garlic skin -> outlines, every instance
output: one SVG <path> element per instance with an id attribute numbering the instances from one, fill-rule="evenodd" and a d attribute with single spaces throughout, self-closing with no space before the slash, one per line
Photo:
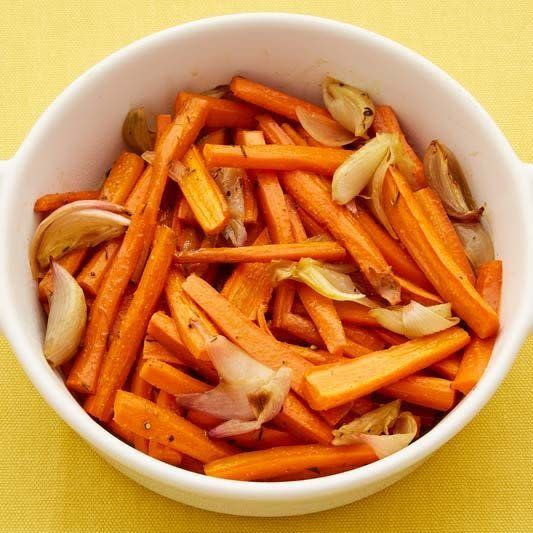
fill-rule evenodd
<path id="1" fill-rule="evenodd" d="M 466 255 L 476 272 L 480 265 L 486 262 L 494 260 L 494 250 L 491 238 L 487 232 L 479 222 L 468 223 L 466 222 L 457 222 L 453 224 L 465 249 Z"/>
<path id="2" fill-rule="evenodd" d="M 295 111 L 298 119 L 301 125 L 308 134 L 314 139 L 324 145 L 334 147 L 343 146 L 352 142 L 356 139 L 355 135 L 346 129 L 334 120 L 309 110 L 303 107 L 296 107 Z"/>
<path id="3" fill-rule="evenodd" d="M 54 286 L 54 290 L 49 299 L 50 308 L 44 342 L 43 351 L 46 358 L 52 366 L 56 367 L 68 361 L 77 351 L 84 333 L 87 317 L 87 310 L 85 298 L 83 291 L 74 278 L 68 271 L 56 262 L 52 261 L 51 266 Z"/>
<path id="4" fill-rule="evenodd" d="M 122 137 L 127 146 L 136 153 L 141 154 L 146 151 L 154 149 L 154 137 L 149 131 L 147 119 L 144 107 L 138 107 L 130 110 L 127 114 L 124 120 L 122 130 Z"/>
<path id="5" fill-rule="evenodd" d="M 361 137 L 365 135 L 372 123 L 374 118 L 375 108 L 374 104 L 367 93 L 355 87 L 343 83 L 331 77 L 326 77 L 322 86 L 323 99 L 326 107 L 335 120 L 357 137 Z"/>

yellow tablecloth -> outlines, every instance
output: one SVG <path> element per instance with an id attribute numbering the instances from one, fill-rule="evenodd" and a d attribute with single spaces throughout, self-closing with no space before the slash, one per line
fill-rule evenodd
<path id="1" fill-rule="evenodd" d="M 524 346 L 515 365 L 498 394 L 470 426 L 410 477 L 377 495 L 343 508 L 305 517 L 274 519 L 242 518 L 218 515 L 186 507 L 145 490 L 109 467 L 44 404 L 19 367 L 6 341 L 0 340 L 0 418 L 3 429 L 0 441 L 0 531 L 273 531 L 377 531 L 533 532 L 533 444 L 531 425 L 533 339 Z M 533 5 L 530 0 L 498 1 L 407 1 L 307 0 L 176 1 L 94 0 L 86 2 L 0 0 L 0 40 L 0 159 L 11 157 L 40 113 L 68 83 L 104 56 L 142 36 L 179 23 L 216 14 L 268 10 L 302 12 L 346 21 L 378 32 L 417 50 L 459 80 L 490 112 L 522 159 L 533 161 L 532 129 L 533 120 L 531 44 L 533 37 Z"/>

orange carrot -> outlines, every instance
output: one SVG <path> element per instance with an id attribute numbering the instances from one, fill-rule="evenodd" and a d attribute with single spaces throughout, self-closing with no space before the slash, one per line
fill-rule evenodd
<path id="1" fill-rule="evenodd" d="M 296 445 L 300 443 L 296 438 L 287 432 L 267 427 L 262 427 L 261 429 L 252 432 L 234 436 L 229 439 L 229 442 L 236 445 L 241 448 L 252 450 L 262 450 L 275 447 Z"/>
<path id="2" fill-rule="evenodd" d="M 388 345 L 393 346 L 405 343 L 408 339 L 404 336 L 388 330 L 384 328 L 374 328 L 374 332 Z"/>
<path id="3" fill-rule="evenodd" d="M 291 229 L 292 234 L 294 242 L 304 242 L 308 238 L 306 231 L 299 214 L 297 210 L 294 202 L 290 196 L 285 196 L 288 211 Z"/>
<path id="4" fill-rule="evenodd" d="M 390 221 L 399 237 L 444 301 L 450 302 L 456 314 L 460 317 L 482 338 L 490 337 L 498 331 L 499 323 L 497 314 L 483 299 L 468 280 L 452 258 L 433 228 L 406 180 L 398 171 L 391 167 L 386 173 L 383 190 L 383 205 Z"/>
<path id="5" fill-rule="evenodd" d="M 181 92 L 177 94 L 176 103 L 176 112 L 178 112 L 187 100 L 192 97 L 205 101 L 208 105 L 209 113 L 206 122 L 206 127 L 221 128 L 225 127 L 232 128 L 248 128 L 253 126 L 254 122 L 254 117 L 257 113 L 257 109 L 244 103 L 192 93 Z"/>
<path id="6" fill-rule="evenodd" d="M 221 128 L 210 132 L 205 135 L 197 142 L 197 147 L 201 152 L 205 144 L 227 144 L 228 139 L 227 138 L 227 131 L 225 128 Z"/>
<path id="7" fill-rule="evenodd" d="M 113 420 L 112 420 L 107 423 L 106 427 L 109 431 L 122 440 L 130 444 L 134 444 L 135 434 L 127 429 L 121 426 Z"/>
<path id="8" fill-rule="evenodd" d="M 272 317 L 272 326 L 276 329 L 283 328 L 283 324 L 284 316 L 291 311 L 296 294 L 296 283 L 290 280 L 285 280 L 278 284 L 276 289 Z"/>
<path id="9" fill-rule="evenodd" d="M 207 107 L 204 102 L 190 99 L 168 129 L 156 147 L 156 153 L 150 181 L 150 190 L 144 208 L 134 214 L 121 246 L 110 267 L 93 305 L 85 336 L 83 349 L 77 356 L 67 381 L 67 386 L 73 391 L 94 393 L 109 333 L 121 298 L 136 268 L 145 246 L 145 242 L 152 240 L 158 212 L 167 181 L 168 165 L 173 157 L 181 158 L 194 140 L 205 122 Z"/>
<path id="10" fill-rule="evenodd" d="M 156 146 L 158 142 L 159 142 L 170 126 L 172 119 L 170 114 L 158 114 L 156 117 L 156 140 L 155 138 Z"/>
<path id="11" fill-rule="evenodd" d="M 278 114 L 297 121 L 296 108 L 301 107 L 328 117 L 330 116 L 326 110 L 316 105 L 292 96 L 275 89 L 247 79 L 242 77 L 237 76 L 232 79 L 230 86 L 231 91 L 240 99 Z"/>
<path id="12" fill-rule="evenodd" d="M 316 327 L 312 321 L 300 315 L 288 312 L 283 316 L 282 329 L 286 331 L 298 339 L 313 346 L 323 346 L 324 344 L 323 340 L 320 336 Z"/>
<path id="13" fill-rule="evenodd" d="M 384 349 L 385 344 L 382 338 L 371 330 L 367 328 L 363 328 L 351 325 L 345 325 L 344 328 L 347 339 L 349 339 L 367 348 L 371 351 L 376 351 Z"/>
<path id="14" fill-rule="evenodd" d="M 152 167 L 148 166 L 141 175 L 134 186 L 124 205 L 127 210 L 132 213 L 136 213 L 143 208 L 146 202 L 151 184 L 152 174 Z"/>
<path id="15" fill-rule="evenodd" d="M 141 157 L 135 154 L 127 152 L 123 152 L 115 162 L 111 170 L 102 187 L 100 197 L 103 200 L 111 201 L 115 203 L 122 204 L 125 202 L 142 172 L 144 168 L 144 162 Z"/>
<path id="16" fill-rule="evenodd" d="M 53 211 L 69 203 L 82 200 L 97 200 L 100 196 L 100 191 L 90 190 L 85 191 L 79 191 L 48 194 L 41 197 L 36 200 L 34 206 L 34 212 L 41 213 L 45 213 Z"/>
<path id="17" fill-rule="evenodd" d="M 369 394 L 445 358 L 466 345 L 469 341 L 469 335 L 462 329 L 455 327 L 438 333 L 409 341 L 403 344 L 361 356 L 347 363 L 316 366 L 308 371 L 305 378 L 306 386 L 306 396 L 312 409 L 325 410 Z"/>
<path id="18" fill-rule="evenodd" d="M 206 392 L 212 387 L 190 376 L 178 369 L 164 362 L 153 359 L 144 362 L 140 370 L 140 376 L 148 383 L 170 394 L 175 396 L 179 394 L 198 393 Z"/>
<path id="19" fill-rule="evenodd" d="M 151 399 L 153 391 L 153 386 L 140 377 L 140 369 L 143 362 L 139 362 L 136 367 L 131 380 L 130 392 L 142 398 Z M 135 435 L 133 440 L 133 444 L 136 449 L 144 453 L 148 453 L 149 445 L 148 439 Z"/>
<path id="20" fill-rule="evenodd" d="M 409 184 L 416 190 L 427 186 L 427 180 L 424 173 L 423 164 L 407 141 L 394 112 L 390 106 L 376 106 L 373 123 L 373 127 L 376 133 L 398 133 L 403 149 L 403 155 L 407 160 L 411 168 L 411 176 L 409 176 Z"/>
<path id="21" fill-rule="evenodd" d="M 212 429 L 223 422 L 223 420 L 207 413 L 202 412 L 194 409 L 187 409 L 186 417 L 188 421 L 203 429 L 208 430 Z"/>
<path id="22" fill-rule="evenodd" d="M 270 265 L 266 263 L 241 263 L 235 268 L 222 289 L 221 293 L 230 303 L 236 307 L 246 316 L 251 320 L 255 320 L 259 309 L 268 304 L 272 294 L 273 288 L 270 269 Z M 254 242 L 254 246 L 258 246 L 270 243 L 267 230 L 265 229 Z"/>
<path id="23" fill-rule="evenodd" d="M 337 355 L 342 354 L 346 343 L 346 338 L 343 327 L 332 300 L 315 292 L 313 289 L 304 284 L 298 284 L 297 290 L 300 298 L 307 312 L 316 326 L 320 335 L 324 342 L 329 352 Z"/>
<path id="24" fill-rule="evenodd" d="M 361 466 L 375 461 L 377 458 L 371 448 L 365 444 L 355 444 L 357 445 L 342 446 L 304 445 L 279 447 L 265 450 L 246 452 L 210 462 L 204 466 L 205 473 L 210 476 L 222 478 L 249 481 L 273 478 L 277 476 L 292 474 L 310 468 L 340 466 L 344 465 L 354 467 Z"/>
<path id="25" fill-rule="evenodd" d="M 398 242 L 390 236 L 388 232 L 362 207 L 360 203 L 357 203 L 357 210 L 355 217 L 370 236 L 382 254 L 385 259 L 391 266 L 395 274 L 425 289 L 431 289 L 431 286 L 425 276 L 410 256 Z"/>
<path id="26" fill-rule="evenodd" d="M 159 342 L 166 348 L 179 358 L 186 365 L 194 370 L 211 383 L 218 381 L 218 375 L 211 362 L 204 360 L 195 358 L 187 349 L 184 345 L 180 337 L 174 320 L 163 312 L 156 312 L 151 318 L 147 330 L 148 334 Z"/>
<path id="27" fill-rule="evenodd" d="M 181 197 L 178 201 L 178 206 L 177 215 L 180 220 L 185 223 L 191 225 L 196 225 L 197 221 L 195 215 L 185 197 Z"/>
<path id="28" fill-rule="evenodd" d="M 308 214 L 304 210 L 297 206 L 297 211 L 300 218 L 307 234 L 312 237 L 322 235 L 327 239 L 332 240 L 332 238 L 328 231 L 322 225 L 318 223 Z"/>
<path id="29" fill-rule="evenodd" d="M 335 242 L 305 242 L 303 243 L 279 244 L 271 244 L 236 247 L 202 248 L 195 250 L 177 252 L 174 259 L 178 264 L 197 263 L 239 263 L 243 262 L 254 263 L 263 263 L 282 259 L 296 261 L 305 257 L 326 261 L 340 261 L 344 259 L 346 253 L 344 248 Z"/>
<path id="30" fill-rule="evenodd" d="M 279 125 L 273 117 L 267 114 L 257 115 L 256 118 L 259 127 L 267 141 L 271 144 L 293 145 L 294 143 L 291 138 Z"/>
<path id="31" fill-rule="evenodd" d="M 460 366 L 461 360 L 461 356 L 455 355 L 434 364 L 430 367 L 434 372 L 447 379 L 453 381 L 457 375 Z"/>
<path id="32" fill-rule="evenodd" d="M 359 417 L 376 408 L 376 404 L 368 397 L 361 397 L 353 402 L 351 410 L 351 413 Z"/>
<path id="33" fill-rule="evenodd" d="M 306 139 L 306 138 L 301 136 L 289 123 L 284 123 L 280 125 L 287 135 L 291 138 L 292 142 L 296 145 L 305 146 L 309 144 Z"/>
<path id="34" fill-rule="evenodd" d="M 314 172 L 321 175 L 332 176 L 335 171 L 347 158 L 353 152 L 346 150 L 327 147 L 295 146 L 287 146 L 275 144 L 264 146 L 231 146 L 206 144 L 202 150 L 208 167 L 231 167 L 249 169 L 260 169 L 290 171 L 295 170 Z"/>
<path id="35" fill-rule="evenodd" d="M 495 342 L 495 337 L 485 339 L 481 339 L 474 334 L 471 344 L 465 349 L 457 375 L 452 383 L 452 388 L 466 394 L 476 385 L 481 378 L 490 359 Z M 476 286 L 477 289 L 489 306 L 497 312 L 499 310 L 502 279 L 502 262 L 496 260 L 484 263 L 478 268 Z"/>
<path id="36" fill-rule="evenodd" d="M 159 407 L 154 403 L 139 397 L 131 393 L 123 391 L 117 391 L 114 408 L 114 418 L 117 423 L 125 427 L 139 436 L 164 444 L 177 451 L 188 455 L 202 462 L 209 462 L 233 454 L 236 449 L 224 443 L 212 441 L 206 436 L 204 431 L 170 410 Z"/>
<path id="37" fill-rule="evenodd" d="M 164 347 L 161 343 L 151 338 L 145 338 L 143 345 L 142 360 L 156 360 L 171 364 L 180 366 L 185 364 L 183 360 L 178 357 L 171 351 Z"/>
<path id="38" fill-rule="evenodd" d="M 401 277 L 394 276 L 401 288 L 401 292 L 402 304 L 407 304 L 411 301 L 414 300 L 424 305 L 429 306 L 435 305 L 443 303 L 442 299 L 437 295 L 428 291 Z"/>
<path id="39" fill-rule="evenodd" d="M 387 397 L 399 399 L 406 401 L 412 404 L 419 405 L 440 411 L 448 411 L 454 406 L 456 397 L 455 391 L 450 388 L 451 381 L 441 378 L 414 374 L 380 389 L 379 393 Z"/>
<path id="40" fill-rule="evenodd" d="M 455 229 L 448 216 L 440 198 L 436 192 L 428 186 L 415 192 L 414 195 L 432 225 L 435 232 L 439 237 L 453 259 L 472 284 L 476 283 L 473 269 L 467 256 L 463 245 Z"/>
<path id="41" fill-rule="evenodd" d="M 95 393 L 89 404 L 89 411 L 92 416 L 105 421 L 111 418 L 114 399 L 117 390 L 124 385 L 141 343 L 154 308 L 162 292 L 173 252 L 175 248 L 175 236 L 171 229 L 165 226 L 158 226 L 155 236 L 153 248 L 138 286 L 120 328 L 120 335 L 112 341 L 107 355 L 103 363 L 102 370 L 99 377 Z"/>
<path id="42" fill-rule="evenodd" d="M 254 185 L 245 173 L 242 180 L 243 193 L 244 207 L 244 224 L 256 224 L 258 221 L 259 212 L 258 210 L 258 206 L 255 194 L 255 189 Z"/>
<path id="43" fill-rule="evenodd" d="M 331 427 L 335 427 L 351 410 L 353 406 L 353 401 L 344 404 L 328 410 L 323 411 L 319 411 L 319 413 L 322 417 Z"/>

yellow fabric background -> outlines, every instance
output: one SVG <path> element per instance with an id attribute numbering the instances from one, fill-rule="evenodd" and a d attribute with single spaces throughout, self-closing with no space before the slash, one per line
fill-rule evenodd
<path id="1" fill-rule="evenodd" d="M 409 478 L 372 497 L 337 510 L 305 517 L 262 519 L 223 516 L 186 507 L 143 489 L 108 466 L 43 403 L 19 367 L 6 341 L 0 340 L 0 417 L 3 429 L 0 444 L 0 530 L 5 531 L 324 531 L 473 531 L 533 531 L 533 461 L 531 425 L 533 338 L 524 346 L 515 366 L 497 395 L 471 425 Z M 354 0 L 263 1 L 242 0 L 233 2 L 217 0 L 181 1 L 96 0 L 81 2 L 0 0 L 0 121 L 1 125 L 0 158 L 10 158 L 36 119 L 56 95 L 77 76 L 111 52 L 146 34 L 187 21 L 216 14 L 270 10 L 308 13 L 355 23 L 401 42 L 426 56 L 461 82 L 490 112 L 522 159 L 533 161 L 531 127 L 533 123 L 531 43 L 533 38 L 533 5 L 530 1 L 407 1 L 365 2 Z"/>

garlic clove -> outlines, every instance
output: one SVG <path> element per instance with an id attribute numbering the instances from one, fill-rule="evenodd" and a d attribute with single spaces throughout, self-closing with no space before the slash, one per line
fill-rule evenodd
<path id="1" fill-rule="evenodd" d="M 152 150 L 154 146 L 154 138 L 149 129 L 144 107 L 137 107 L 129 111 L 124 120 L 122 130 L 123 139 L 128 147 L 135 152 L 140 154 L 148 150 Z"/>
<path id="2" fill-rule="evenodd" d="M 343 146 L 354 141 L 356 137 L 337 122 L 332 119 L 303 107 L 296 107 L 295 111 L 298 119 L 305 131 L 314 139 L 324 145 L 334 147 Z"/>

